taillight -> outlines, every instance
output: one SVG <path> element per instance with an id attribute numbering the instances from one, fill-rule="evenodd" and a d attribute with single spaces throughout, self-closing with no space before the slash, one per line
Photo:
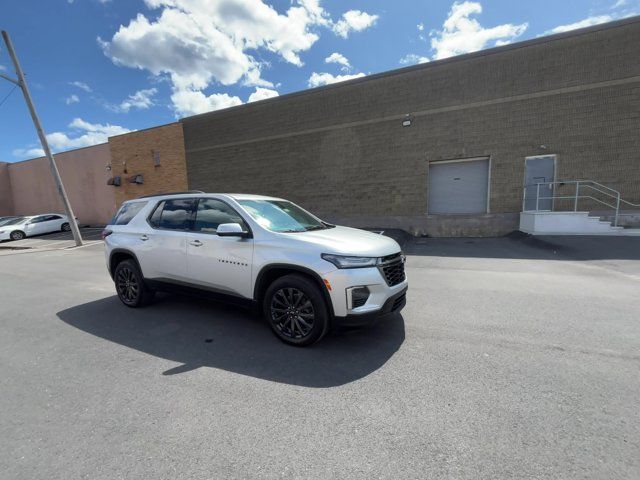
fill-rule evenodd
<path id="1" fill-rule="evenodd" d="M 103 240 L 108 236 L 112 234 L 114 232 L 108 229 L 104 229 L 101 233 L 101 236 Z"/>

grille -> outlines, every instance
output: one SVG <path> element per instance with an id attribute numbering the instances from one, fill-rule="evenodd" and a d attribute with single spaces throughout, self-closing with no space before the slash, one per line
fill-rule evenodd
<path id="1" fill-rule="evenodd" d="M 404 263 L 402 259 L 400 254 L 395 254 L 397 255 L 389 256 L 393 258 L 388 263 L 384 263 L 381 267 L 381 270 L 386 281 L 389 286 L 393 286 L 398 284 L 405 280 Z"/>
<path id="2" fill-rule="evenodd" d="M 392 306 L 391 311 L 394 311 L 398 309 L 406 299 L 406 294 L 407 293 L 403 294 L 395 300 Z"/>
<path id="3" fill-rule="evenodd" d="M 367 297 L 360 297 L 358 298 L 354 298 L 352 301 L 352 306 L 353 308 L 357 308 L 362 306 L 365 305 L 366 301 L 367 301 Z"/>

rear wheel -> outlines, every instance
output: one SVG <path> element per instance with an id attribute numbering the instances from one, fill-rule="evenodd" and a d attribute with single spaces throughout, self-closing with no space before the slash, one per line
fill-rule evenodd
<path id="1" fill-rule="evenodd" d="M 71 230 L 70 225 L 68 222 L 64 222 L 61 227 L 61 231 L 67 232 Z"/>
<path id="2" fill-rule="evenodd" d="M 15 231 L 11 232 L 10 236 L 11 240 L 21 240 L 25 238 L 26 236 L 24 232 L 17 230 L 19 231 Z"/>
<path id="3" fill-rule="evenodd" d="M 310 279 L 302 275 L 292 274 L 277 279 L 269 287 L 265 295 L 263 307 L 265 315 L 272 330 L 279 339 L 288 344 L 298 346 L 308 346 L 318 341 L 327 333 L 329 326 L 329 316 L 324 298 L 318 286 Z"/>
<path id="4" fill-rule="evenodd" d="M 146 285 L 143 277 L 136 263 L 132 260 L 128 259 L 120 262 L 116 267 L 114 273 L 114 280 L 118 296 L 122 302 L 129 307 L 135 308 L 144 306 L 151 302 L 155 292 Z"/>

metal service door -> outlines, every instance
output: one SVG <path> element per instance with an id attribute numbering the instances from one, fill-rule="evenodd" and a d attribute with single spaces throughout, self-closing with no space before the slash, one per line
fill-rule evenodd
<path id="1" fill-rule="evenodd" d="M 529 211 L 536 210 L 551 211 L 553 206 L 553 195 L 554 189 L 553 185 L 541 185 L 539 190 L 540 194 L 539 200 L 537 183 L 553 182 L 555 178 L 555 155 L 544 156 L 528 157 L 525 160 L 525 195 L 524 210 Z"/>

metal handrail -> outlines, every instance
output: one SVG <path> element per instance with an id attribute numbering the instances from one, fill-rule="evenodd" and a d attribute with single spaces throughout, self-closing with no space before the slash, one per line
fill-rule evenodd
<path id="1" fill-rule="evenodd" d="M 618 219 L 620 215 L 620 204 L 624 203 L 631 206 L 640 208 L 640 204 L 635 204 L 621 198 L 620 192 L 612 188 L 594 181 L 588 180 L 562 180 L 564 181 L 545 182 L 541 182 L 533 184 L 525 185 L 523 200 L 523 211 L 526 211 L 527 188 L 536 186 L 536 206 L 535 211 L 540 211 L 540 199 L 546 200 L 563 199 L 574 199 L 574 211 L 578 211 L 578 203 L 580 198 L 588 198 L 615 210 L 614 223 L 614 227 L 618 227 Z M 575 191 L 574 195 L 568 196 L 558 196 L 554 195 L 540 197 L 540 186 L 550 186 L 555 194 L 555 186 L 559 185 L 563 186 L 569 184 L 575 184 Z M 589 195 L 580 195 L 580 187 L 586 187 L 615 199 L 615 206 Z M 609 191 L 601 190 L 605 189 Z"/>

